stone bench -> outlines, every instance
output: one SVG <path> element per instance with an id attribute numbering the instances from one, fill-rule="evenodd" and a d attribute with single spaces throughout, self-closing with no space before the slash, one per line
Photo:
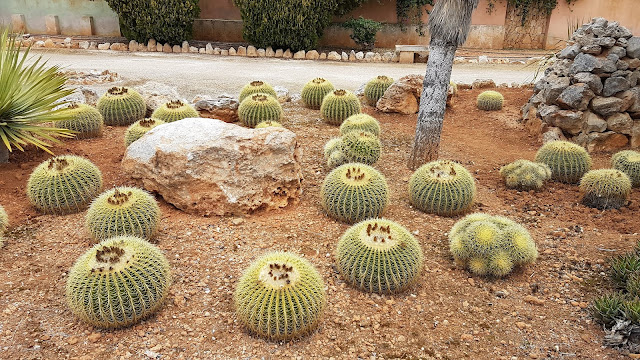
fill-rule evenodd
<path id="1" fill-rule="evenodd" d="M 429 51 L 429 47 L 426 45 L 396 45 L 395 47 L 396 53 L 399 53 L 399 63 L 403 63 L 407 64 L 410 63 L 414 63 L 415 53 L 424 53 L 428 56 Z"/>

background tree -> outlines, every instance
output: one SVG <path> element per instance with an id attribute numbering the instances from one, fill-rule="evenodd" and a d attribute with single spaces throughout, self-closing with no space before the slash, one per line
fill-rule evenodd
<path id="1" fill-rule="evenodd" d="M 447 94 L 454 57 L 458 46 L 462 45 L 466 40 L 470 27 L 472 11 L 477 7 L 479 0 L 438 0 L 430 14 L 428 22 L 430 33 L 430 50 L 419 108 L 415 138 L 408 164 L 409 168 L 415 169 L 425 163 L 437 159 L 446 105 Z"/>

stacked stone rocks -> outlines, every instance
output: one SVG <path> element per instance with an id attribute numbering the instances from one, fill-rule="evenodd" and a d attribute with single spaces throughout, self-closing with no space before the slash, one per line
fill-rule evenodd
<path id="1" fill-rule="evenodd" d="M 555 56 L 559 59 L 546 70 L 543 78 L 537 82 L 534 88 L 534 95 L 523 108 L 523 117 L 526 127 L 533 133 L 557 134 L 557 137 L 564 137 L 585 147 L 590 151 L 597 150 L 613 150 L 628 146 L 635 148 L 640 147 L 640 37 L 634 37 L 630 31 L 616 22 L 610 22 L 602 18 L 595 18 L 589 23 L 584 25 L 573 34 L 569 45 Z M 544 136 L 550 140 L 555 136 Z"/>

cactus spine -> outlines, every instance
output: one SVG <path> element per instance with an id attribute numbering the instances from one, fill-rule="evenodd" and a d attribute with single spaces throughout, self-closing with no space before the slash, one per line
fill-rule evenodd
<path id="1" fill-rule="evenodd" d="M 70 271 L 66 286 L 66 295 L 67 303 L 72 312 L 81 319 L 91 325 L 104 328 L 120 328 L 134 324 L 158 310 L 166 297 L 171 283 L 171 275 L 168 261 L 158 248 L 144 240 L 134 237 L 115 237 L 97 244 L 82 255 L 75 263 Z"/>
<path id="2" fill-rule="evenodd" d="M 158 108 L 154 111 L 151 117 L 162 121 L 166 123 L 172 122 L 187 118 L 198 118 L 199 114 L 191 105 L 186 104 L 179 100 L 174 100 L 164 104 Z"/>
<path id="3" fill-rule="evenodd" d="M 265 82 L 261 81 L 252 81 L 252 82 L 244 86 L 239 96 L 239 102 L 242 103 L 245 99 L 251 95 L 261 93 L 269 95 L 276 99 L 278 98 L 277 94 L 271 85 Z"/>
<path id="4" fill-rule="evenodd" d="M 422 268 L 423 260 L 422 250 L 418 242 L 407 229 L 392 221 L 383 219 L 369 219 L 355 224 L 347 230 L 338 243 L 336 257 L 338 271 L 347 282 L 365 291 L 390 294 L 400 292 L 406 289 L 416 281 Z"/>
<path id="5" fill-rule="evenodd" d="M 152 238 L 157 230 L 160 214 L 159 206 L 153 196 L 141 189 L 129 187 L 118 187 L 105 192 L 95 199 L 87 212 L 85 221 L 87 229 L 94 239 L 100 241 L 111 237 L 128 235 L 140 237 L 148 240 Z"/>
<path id="6" fill-rule="evenodd" d="M 633 187 L 640 187 L 640 152 L 629 150 L 625 150 L 617 153 L 613 155 L 611 162 L 613 168 L 619 170 L 623 172 L 629 176 Z"/>
<path id="7" fill-rule="evenodd" d="M 552 172 L 551 178 L 556 181 L 568 183 L 577 183 L 586 172 L 590 170 L 592 162 L 591 158 L 584 148 L 576 144 L 565 141 L 553 141 L 545 144 L 539 149 L 536 155 L 535 161 L 541 163 L 548 165 Z"/>
<path id="8" fill-rule="evenodd" d="M 485 91 L 480 94 L 477 98 L 477 107 L 481 110 L 488 111 L 492 111 L 501 110 L 503 106 L 504 96 L 498 92 L 494 91 Z"/>
<path id="9" fill-rule="evenodd" d="M 70 118 L 68 119 L 56 122 L 56 126 L 62 128 L 76 131 L 75 135 L 77 139 L 83 139 L 97 137 L 102 134 L 103 126 L 103 120 L 102 116 L 98 110 L 90 106 L 85 104 L 72 103 L 66 108 Z"/>
<path id="10" fill-rule="evenodd" d="M 166 122 L 158 119 L 150 118 L 145 118 L 147 119 L 140 120 L 136 122 L 126 129 L 124 140 L 125 147 L 127 147 L 140 138 L 152 129 Z"/>
<path id="11" fill-rule="evenodd" d="M 539 190 L 544 186 L 544 182 L 551 178 L 551 170 L 546 164 L 533 162 L 526 160 L 515 160 L 517 161 L 504 166 L 500 169 L 500 173 L 505 181 L 507 187 L 526 191 L 531 190 Z"/>
<path id="12" fill-rule="evenodd" d="M 103 115 L 104 124 L 112 126 L 122 126 L 129 125 L 141 119 L 143 119 L 146 113 L 146 105 L 144 100 L 140 94 L 134 90 L 124 87 L 112 87 L 100 98 L 97 104 L 97 109 Z"/>
<path id="13" fill-rule="evenodd" d="M 102 175 L 99 169 L 87 159 L 78 156 L 68 155 L 62 155 L 45 161 L 36 167 L 29 178 L 27 186 L 27 195 L 31 204 L 41 212 L 51 214 L 67 214 L 81 211 L 99 194 L 102 188 Z"/>
<path id="14" fill-rule="evenodd" d="M 313 331 L 318 325 L 326 305 L 326 300 L 323 280 L 315 268 L 306 260 L 294 254 L 283 252 L 275 252 L 264 255 L 251 264 L 239 280 L 234 295 L 236 313 L 239 321 L 253 333 L 265 338 L 276 341 L 289 340 L 301 337 Z"/>
<path id="15" fill-rule="evenodd" d="M 340 166 L 329 173 L 325 179 L 321 191 L 321 200 L 322 206 L 327 215 L 335 219 L 348 223 L 355 223 L 370 218 L 381 217 L 389 201 L 389 193 L 386 180 L 382 174 L 372 167 L 364 164 L 356 163 L 349 163 Z"/>
<path id="16" fill-rule="evenodd" d="M 361 114 L 356 114 L 349 117 L 344 121 L 340 127 L 340 132 L 342 136 L 343 136 L 352 131 L 365 131 L 373 134 L 378 137 L 380 134 L 380 126 L 378 120 L 368 114 L 360 113 Z"/>
<path id="17" fill-rule="evenodd" d="M 582 203 L 587 206 L 602 210 L 607 209 L 618 209 L 626 204 L 632 188 L 631 182 L 628 176 L 624 173 L 618 170 L 612 169 L 601 169 L 599 170 L 592 170 L 586 173 L 582 178 L 580 182 L 580 190 L 583 194 Z"/>
<path id="18" fill-rule="evenodd" d="M 254 127 L 258 124 L 265 121 L 278 121 L 282 118 L 283 110 L 277 99 L 264 93 L 257 93 L 248 97 L 242 101 L 238 109 L 238 116 L 243 125 L 250 127 Z"/>
<path id="19" fill-rule="evenodd" d="M 332 125 L 340 125 L 344 120 L 353 115 L 361 112 L 361 108 L 360 103 L 356 95 L 349 91 L 340 89 L 331 92 L 324 97 L 320 110 L 324 121 Z"/>
<path id="20" fill-rule="evenodd" d="M 333 85 L 328 81 L 322 78 L 317 78 L 308 82 L 303 88 L 301 94 L 301 98 L 305 106 L 306 107 L 312 109 L 320 109 L 323 100 L 326 95 L 331 92 L 335 89 Z"/>
<path id="21" fill-rule="evenodd" d="M 348 162 L 357 162 L 371 165 L 378 161 L 381 151 L 381 144 L 379 138 L 373 134 L 365 131 L 351 131 L 342 137 L 342 143 L 341 150 Z"/>
<path id="22" fill-rule="evenodd" d="M 476 190 L 474 179 L 470 173 L 461 165 L 455 162 L 446 160 L 438 160 L 426 164 L 417 169 L 411 177 L 409 184 L 409 196 L 411 204 L 420 210 L 429 213 L 446 216 L 456 215 L 465 212 L 472 206 Z"/>
<path id="23" fill-rule="evenodd" d="M 389 77 L 385 76 L 378 76 L 372 79 L 365 85 L 364 94 L 366 100 L 369 105 L 375 106 L 378 100 L 383 96 L 385 92 L 393 83 L 393 79 Z"/>

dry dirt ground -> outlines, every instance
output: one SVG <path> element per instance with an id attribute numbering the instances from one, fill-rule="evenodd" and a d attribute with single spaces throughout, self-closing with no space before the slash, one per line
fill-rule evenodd
<path id="1" fill-rule="evenodd" d="M 623 357 L 618 351 L 600 346 L 604 331 L 590 320 L 586 307 L 595 296 L 605 291 L 606 258 L 632 248 L 637 240 L 640 191 L 634 189 L 629 207 L 603 212 L 581 206 L 577 187 L 550 182 L 541 193 L 507 190 L 497 172 L 502 165 L 520 158 L 532 159 L 540 143 L 517 124 L 519 109 L 532 93 L 527 89 L 503 89 L 507 104 L 502 112 L 481 112 L 474 107 L 478 90 L 461 90 L 454 109 L 447 111 L 440 157 L 460 161 L 476 176 L 478 188 L 476 210 L 509 217 L 528 226 L 541 252 L 536 264 L 517 270 L 505 279 L 481 278 L 455 267 L 448 250 L 447 232 L 459 218 L 447 218 L 422 213 L 409 206 L 407 188 L 411 173 L 405 165 L 417 117 L 382 114 L 367 106 L 364 111 L 377 117 L 382 125 L 383 156 L 375 166 L 386 176 L 391 190 L 391 204 L 384 216 L 402 224 L 415 233 L 425 252 L 425 267 L 419 282 L 405 293 L 391 296 L 368 294 L 349 287 L 338 275 L 332 258 L 337 241 L 348 226 L 325 217 L 319 205 L 319 189 L 327 171 L 323 166 L 322 149 L 326 140 L 339 134 L 339 129 L 322 123 L 317 112 L 292 104 L 285 105 L 285 125 L 297 134 L 303 150 L 304 191 L 299 203 L 279 211 L 256 213 L 242 218 L 220 217 L 205 218 L 187 215 L 159 199 L 163 213 L 160 232 L 155 241 L 169 259 L 175 279 L 165 306 L 155 316 L 125 330 L 103 331 L 78 321 L 65 306 L 64 291 L 68 268 L 92 244 L 83 226 L 84 213 L 61 216 L 39 215 L 28 205 L 24 186 L 33 167 L 50 156 L 33 149 L 12 155 L 9 164 L 0 166 L 0 202 L 9 212 L 12 225 L 0 257 L 0 359 L 141 359 L 311 358 L 510 359 L 542 358 L 565 359 L 613 359 Z M 241 272 L 258 256 L 271 250 L 286 250 L 305 255 L 318 269 L 326 282 L 328 306 L 320 328 L 309 336 L 291 343 L 275 343 L 251 336 L 237 323 L 231 297 Z M 102 138 L 68 142 L 53 149 L 57 154 L 72 153 L 90 158 L 103 170 L 105 188 L 133 183 L 118 170 L 124 150 L 122 141 L 124 128 L 108 128 Z M 596 168 L 607 167 L 610 154 L 593 154 Z"/>

